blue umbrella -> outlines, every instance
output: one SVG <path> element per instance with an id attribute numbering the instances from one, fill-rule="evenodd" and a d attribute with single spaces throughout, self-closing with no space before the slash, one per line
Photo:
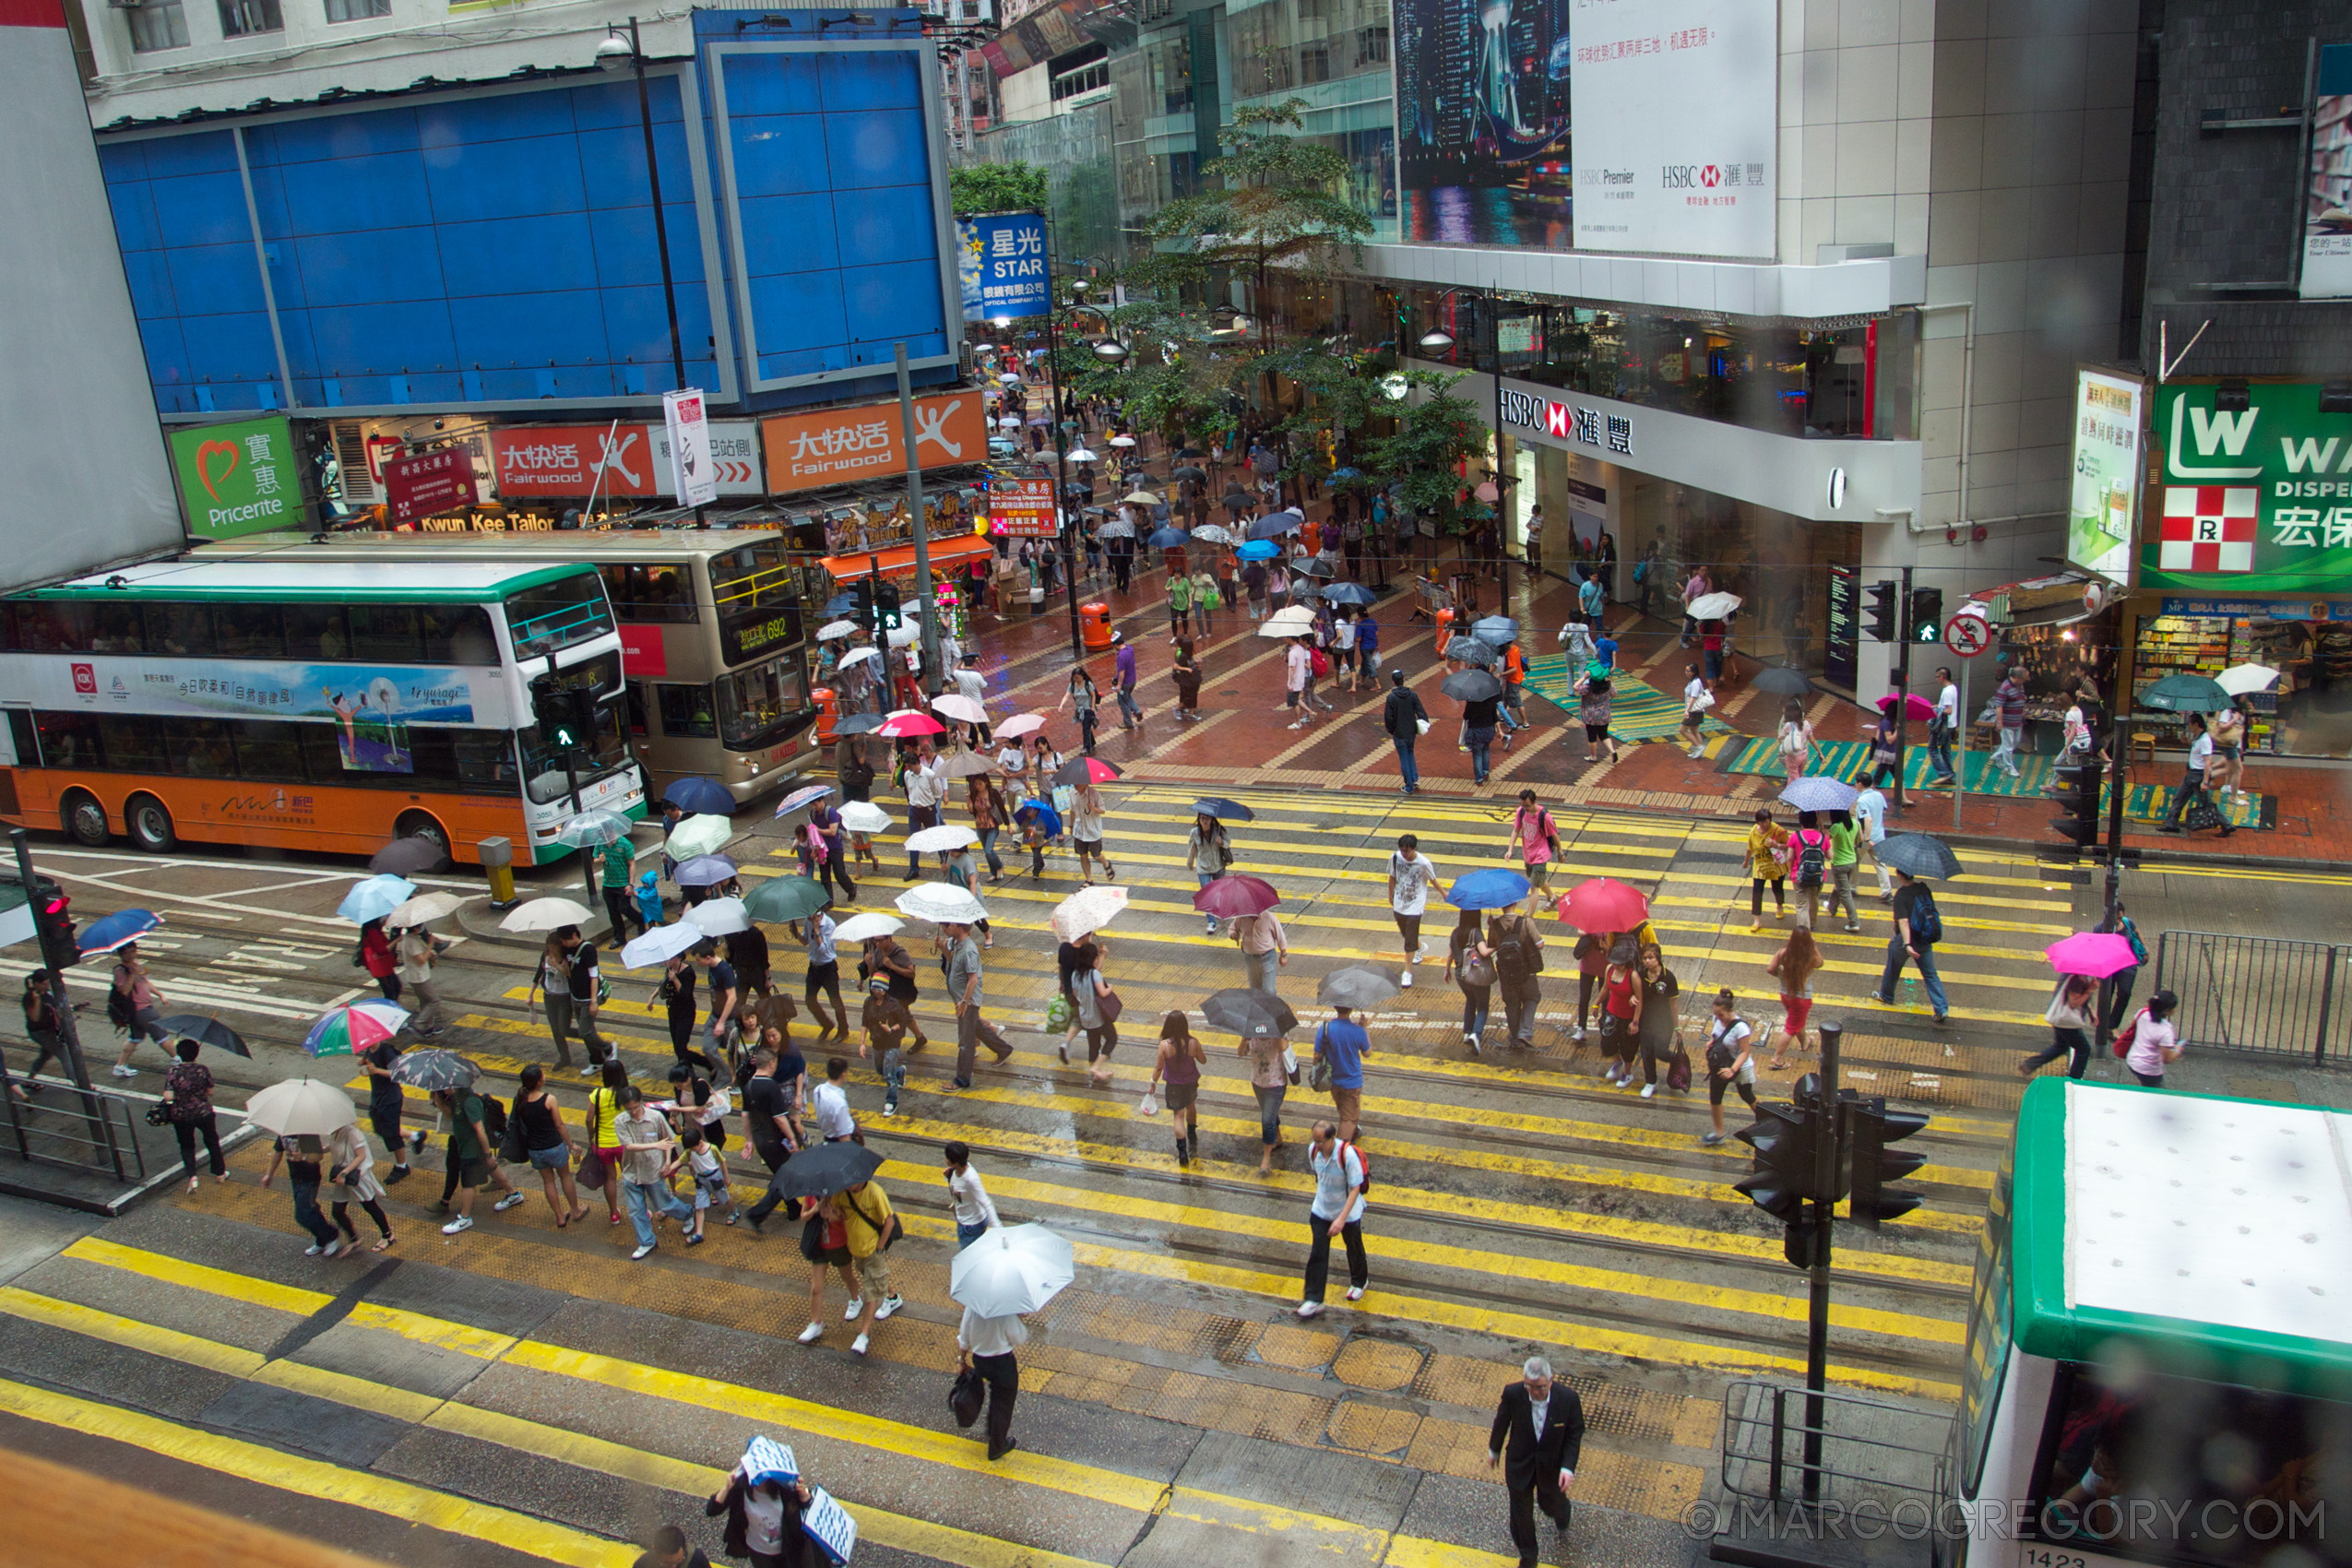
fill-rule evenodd
<path id="1" fill-rule="evenodd" d="M 680 886 L 706 886 L 722 884 L 738 874 L 739 869 L 736 863 L 726 856 L 714 854 L 695 857 L 677 865 L 671 879 Z"/>
<path id="2" fill-rule="evenodd" d="M 1525 875 L 1501 868 L 1489 868 L 1467 873 L 1456 879 L 1444 896 L 1447 902 L 1457 909 L 1508 909 L 1527 897 L 1531 885 Z"/>
<path id="3" fill-rule="evenodd" d="M 1022 813 L 1034 813 L 1048 833 L 1058 836 L 1063 830 L 1062 819 L 1050 802 L 1033 798 L 1021 800 L 1015 812 L 1016 822 Z"/>
<path id="4" fill-rule="evenodd" d="M 1351 479 L 1360 477 L 1360 470 L 1355 467 L 1344 465 L 1332 470 L 1331 478 L 1335 480 Z"/>
<path id="5" fill-rule="evenodd" d="M 1241 803 L 1222 797 L 1203 797 L 1194 802 L 1192 808 L 1195 814 L 1206 814 L 1218 821 L 1252 821 L 1254 817 L 1253 811 Z"/>
<path id="6" fill-rule="evenodd" d="M 689 814 L 731 814 L 740 804 L 730 791 L 713 780 L 699 777 L 692 777 L 677 780 L 663 791 L 663 798 Z"/>
<path id="7" fill-rule="evenodd" d="M 360 924 L 382 918 L 415 894 L 413 884 L 400 877 L 386 874 L 368 878 L 355 885 L 339 907 L 337 912 L 339 918 Z"/>
<path id="8" fill-rule="evenodd" d="M 1323 586 L 1317 590 L 1324 599 L 1332 603 L 1362 606 L 1369 606 L 1375 602 L 1376 596 L 1361 584 L 1351 582 L 1339 582 Z"/>
<path id="9" fill-rule="evenodd" d="M 1259 561 L 1274 559 L 1281 554 L 1280 547 L 1269 540 L 1254 539 L 1237 547 L 1236 553 L 1238 559 L 1249 561 Z"/>
<path id="10" fill-rule="evenodd" d="M 85 956 L 113 951 L 137 940 L 140 935 L 161 925 L 161 918 L 148 910 L 135 909 L 118 911 L 102 918 L 77 933 L 77 942 L 78 951 Z"/>
<path id="11" fill-rule="evenodd" d="M 827 600 L 821 612 L 827 617 L 845 616 L 855 612 L 859 607 L 857 599 L 848 594 L 840 594 Z"/>
<path id="12" fill-rule="evenodd" d="M 1189 535 L 1183 531 L 1170 527 L 1158 529 L 1151 534 L 1146 541 L 1147 547 L 1161 550 L 1182 548 L 1189 543 Z"/>
<path id="13" fill-rule="evenodd" d="M 833 786 L 806 786 L 790 792 L 777 806 L 774 815 L 779 818 L 803 807 L 812 806 L 834 793 Z"/>

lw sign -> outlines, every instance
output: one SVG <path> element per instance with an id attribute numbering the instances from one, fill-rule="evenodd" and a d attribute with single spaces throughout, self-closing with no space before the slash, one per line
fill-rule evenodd
<path id="1" fill-rule="evenodd" d="M 2217 408 L 2215 386 L 2174 384 L 2157 390 L 2154 438 L 2161 452 L 2162 500 L 2149 508 L 2140 544 L 2143 587 L 2237 593 L 2341 591 L 2352 586 L 2352 414 L 2321 412 L 2318 384 L 2251 385 L 2244 409 Z"/>

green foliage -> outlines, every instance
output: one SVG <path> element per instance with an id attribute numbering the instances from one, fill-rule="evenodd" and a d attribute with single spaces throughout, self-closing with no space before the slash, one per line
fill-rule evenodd
<path id="1" fill-rule="evenodd" d="M 1394 433 L 1372 443 L 1365 455 L 1365 468 L 1400 481 L 1399 498 L 1421 517 L 1450 531 L 1460 527 L 1471 509 L 1463 500 L 1463 483 L 1455 471 L 1458 464 L 1486 450 L 1488 432 L 1473 404 L 1451 391 L 1459 376 L 1421 372 L 1402 373 L 1408 384 L 1430 394 L 1420 401 L 1392 404 L 1397 425 Z"/>
<path id="2" fill-rule="evenodd" d="M 950 170 L 951 203 L 956 217 L 994 212 L 1045 211 L 1049 201 L 1046 170 L 1028 161 L 957 166 Z"/>
<path id="3" fill-rule="evenodd" d="M 1167 203 L 1152 220 L 1148 232 L 1155 240 L 1172 243 L 1141 266 L 1152 281 L 1180 285 L 1201 282 L 1219 272 L 1248 277 L 1262 298 L 1269 268 L 1283 265 L 1319 274 L 1335 269 L 1342 244 L 1353 258 L 1372 231 L 1372 218 L 1342 195 L 1348 166 L 1340 152 L 1295 137 L 1308 102 L 1295 98 L 1272 107 L 1242 106 L 1218 136 L 1227 152 L 1200 169 L 1202 191 Z"/>

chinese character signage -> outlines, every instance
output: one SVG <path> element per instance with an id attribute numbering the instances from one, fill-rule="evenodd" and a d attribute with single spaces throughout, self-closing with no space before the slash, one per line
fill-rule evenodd
<path id="1" fill-rule="evenodd" d="M 774 416 L 760 422 L 770 493 L 782 493 L 899 474 L 906 470 L 899 408 L 893 402 Z M 919 397 L 913 401 L 918 449 L 923 469 L 985 460 L 985 425 L 978 391 L 967 390 Z"/>
<path id="2" fill-rule="evenodd" d="M 592 425 L 507 427 L 491 432 L 491 446 L 496 487 L 502 496 L 537 495 L 588 496 L 591 494 L 638 497 L 659 494 L 649 429 L 645 423 L 622 422 Z"/>
<path id="3" fill-rule="evenodd" d="M 1500 396 L 1502 423 L 1538 433 L 1619 457 L 1633 457 L 1631 416 L 1604 414 L 1599 409 L 1535 397 L 1506 386 Z"/>
<path id="4" fill-rule="evenodd" d="M 2141 379 L 2081 368 L 2079 372 L 2073 430 L 2073 465 L 2066 560 L 2071 564 L 2120 584 L 2130 583 L 2131 550 L 2137 534 L 2142 465 L 2144 386 Z"/>
<path id="5" fill-rule="evenodd" d="M 1047 269 L 1045 221 L 1039 214 L 987 215 L 957 220 L 959 275 L 965 320 L 1046 315 L 1050 306 L 1051 286 Z"/>
<path id="6" fill-rule="evenodd" d="M 988 500 L 990 533 L 1003 537 L 1052 537 L 1059 531 L 1051 480 L 992 481 Z"/>
<path id="7" fill-rule="evenodd" d="M 766 493 L 762 473 L 758 423 L 755 420 L 711 420 L 707 422 L 712 472 L 718 496 L 763 496 Z M 678 494 L 671 457 L 671 448 L 666 425 L 650 427 L 658 493 Z"/>
<path id="8" fill-rule="evenodd" d="M 2162 497 L 2148 506 L 2140 546 L 2141 587 L 2222 593 L 2305 593 L 2352 589 L 2352 415 L 2320 412 L 2318 384 L 2254 384 L 2248 388 L 2245 409 L 2218 409 L 2213 384 L 2163 386 L 2156 391 L 2152 440 L 2160 446 Z"/>
<path id="9" fill-rule="evenodd" d="M 671 493 L 681 506 L 701 506 L 716 499 L 719 493 L 711 440 L 711 427 L 703 393 L 697 389 L 663 393 L 667 465 Z"/>
<path id="10" fill-rule="evenodd" d="M 297 454 L 287 417 L 275 415 L 230 423 L 172 430 L 170 446 L 188 534 L 196 539 L 225 540 L 256 532 L 306 526 Z"/>
<path id="11" fill-rule="evenodd" d="M 462 448 L 447 447 L 415 456 L 390 459 L 382 465 L 382 481 L 386 493 L 388 521 L 397 526 L 410 524 L 426 517 L 471 506 L 476 498 L 471 456 Z"/>
<path id="12" fill-rule="evenodd" d="M 2339 43 L 2323 46 L 2319 53 L 2317 89 L 2305 201 L 2303 262 L 2299 291 L 2303 298 L 2352 296 L 2352 44 Z"/>

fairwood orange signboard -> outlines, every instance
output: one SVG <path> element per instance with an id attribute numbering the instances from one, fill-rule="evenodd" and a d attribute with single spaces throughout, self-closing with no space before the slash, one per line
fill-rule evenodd
<path id="1" fill-rule="evenodd" d="M 900 409 L 893 402 L 774 416 L 761 422 L 770 494 L 889 477 L 906 471 Z M 986 429 L 980 394 L 975 389 L 920 397 L 913 401 L 918 449 L 924 469 L 986 459 Z"/>

